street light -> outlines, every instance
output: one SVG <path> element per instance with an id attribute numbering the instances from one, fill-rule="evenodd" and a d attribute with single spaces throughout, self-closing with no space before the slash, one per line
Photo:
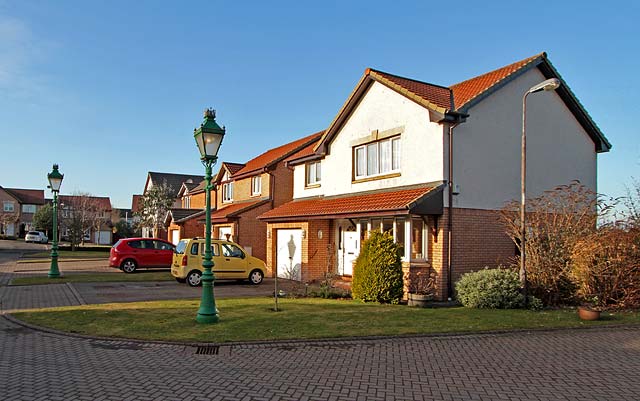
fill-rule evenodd
<path id="1" fill-rule="evenodd" d="M 58 206 L 58 195 L 64 176 L 58 170 L 58 165 L 54 163 L 52 172 L 47 175 L 49 186 L 53 194 L 53 214 L 52 218 L 53 222 L 53 238 L 51 254 L 51 263 L 50 270 L 48 274 L 48 278 L 60 278 L 60 273 L 58 267 L 58 247 L 57 228 Z"/>
<path id="2" fill-rule="evenodd" d="M 526 99 L 529 94 L 544 91 L 552 91 L 557 89 L 562 84 L 557 78 L 550 78 L 532 87 L 526 91 L 523 97 L 523 102 L 521 150 L 521 197 L 520 220 L 521 256 L 519 276 L 525 301 L 525 306 L 528 302 L 528 286 L 526 268 L 526 258 L 525 254 L 526 234 L 525 214 L 526 206 Z"/>
<path id="3" fill-rule="evenodd" d="M 211 197 L 210 193 L 213 188 L 211 183 L 212 177 L 212 168 L 215 164 L 217 160 L 217 155 L 225 133 L 225 128 L 218 125 L 215 121 L 216 113 L 212 108 L 204 110 L 204 120 L 200 127 L 194 130 L 194 137 L 201 155 L 201 160 L 205 167 L 206 174 L 205 177 L 206 184 L 205 189 L 206 198 L 205 247 L 205 253 L 202 265 L 204 269 L 202 277 L 202 294 L 200 306 L 195 320 L 199 323 L 215 323 L 219 321 L 219 315 L 215 303 L 213 288 L 214 275 L 212 271 L 214 264 L 212 260 L 211 247 Z"/>

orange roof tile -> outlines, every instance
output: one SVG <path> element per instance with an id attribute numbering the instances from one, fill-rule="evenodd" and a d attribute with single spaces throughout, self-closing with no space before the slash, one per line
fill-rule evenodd
<path id="1" fill-rule="evenodd" d="M 519 70 L 539 58 L 546 57 L 546 53 L 541 53 L 536 55 L 484 74 L 453 85 L 451 87 L 453 94 L 455 108 L 459 109 L 466 104 L 492 87 Z"/>
<path id="2" fill-rule="evenodd" d="M 89 200 L 102 210 L 106 211 L 110 211 L 112 210 L 110 201 L 110 197 L 104 197 L 88 196 Z M 65 203 L 72 206 L 76 204 L 82 200 L 82 196 L 76 195 L 59 195 L 59 199 L 60 203 Z"/>
<path id="3" fill-rule="evenodd" d="M 377 212 L 388 212 L 404 210 L 409 210 L 409 206 L 415 201 L 421 198 L 437 187 L 431 186 L 420 186 L 422 187 L 394 191 L 382 192 L 330 198 L 320 198 L 296 200 L 287 203 L 277 208 L 271 210 L 258 217 L 262 219 L 273 219 L 280 218 L 342 215 Z"/>
<path id="4" fill-rule="evenodd" d="M 319 139 L 320 141 L 321 136 L 326 131 L 319 131 L 321 132 L 317 133 L 321 135 L 316 140 L 312 142 L 308 145 L 292 155 L 285 159 L 285 162 L 290 162 L 299 159 L 314 155 L 315 154 L 314 150 L 313 150 L 318 141 Z"/>
<path id="5" fill-rule="evenodd" d="M 322 135 L 322 131 L 269 150 L 249 161 L 245 165 L 242 169 L 233 174 L 233 178 L 240 178 L 244 176 L 247 176 L 271 165 L 287 157 L 312 142 L 314 142 Z"/>
<path id="6" fill-rule="evenodd" d="M 212 222 L 223 222 L 232 217 L 234 217 L 243 212 L 265 203 L 269 200 L 257 200 L 255 201 L 238 203 L 234 203 L 222 208 L 220 208 L 212 212 L 211 217 Z"/>
<path id="7" fill-rule="evenodd" d="M 376 78 L 381 77 L 417 96 L 427 101 L 447 110 L 451 110 L 451 91 L 449 88 L 395 75 L 372 69 L 367 69 L 366 73 Z"/>
<path id="8" fill-rule="evenodd" d="M 33 204 L 40 205 L 45 203 L 44 190 L 27 189 L 11 188 L 4 188 L 7 192 L 14 196 L 22 204 Z"/>

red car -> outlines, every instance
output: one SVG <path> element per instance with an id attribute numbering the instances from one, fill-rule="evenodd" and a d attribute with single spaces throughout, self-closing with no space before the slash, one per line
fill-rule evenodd
<path id="1" fill-rule="evenodd" d="M 170 268 L 172 263 L 173 253 L 175 246 L 168 241 L 156 238 L 128 238 L 119 240 L 111 249 L 110 253 L 109 266 L 119 268 L 126 273 L 134 273 L 138 267 L 143 267 L 147 268 L 156 267 Z"/>

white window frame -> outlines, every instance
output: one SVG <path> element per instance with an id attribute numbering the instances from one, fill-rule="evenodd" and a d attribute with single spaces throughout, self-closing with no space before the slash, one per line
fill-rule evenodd
<path id="1" fill-rule="evenodd" d="M 233 182 L 228 182 L 230 183 L 224 183 L 222 187 L 223 191 L 223 202 L 232 202 L 233 200 Z"/>
<path id="2" fill-rule="evenodd" d="M 321 169 L 321 161 L 316 161 L 314 162 L 310 162 L 305 165 L 305 182 L 306 186 L 316 186 L 321 184 L 321 178 L 322 174 Z"/>
<path id="3" fill-rule="evenodd" d="M 353 163 L 355 179 L 360 179 L 381 176 L 400 172 L 401 158 L 400 135 L 354 147 L 353 154 Z M 386 162 L 388 170 L 383 170 L 383 147 L 388 144 L 388 156 L 391 159 Z M 361 154 L 361 160 L 357 157 Z M 394 148 L 397 150 L 395 153 Z"/>
<path id="4" fill-rule="evenodd" d="M 32 214 L 36 212 L 37 210 L 37 206 L 33 204 L 23 204 L 21 209 L 22 211 L 22 213 L 28 213 Z"/>
<path id="5" fill-rule="evenodd" d="M 252 196 L 256 196 L 261 195 L 261 187 L 262 177 L 259 175 L 251 178 L 251 194 Z"/>
<path id="6" fill-rule="evenodd" d="M 187 196 L 183 199 L 185 200 L 184 203 L 184 208 L 189 209 L 190 207 L 190 196 Z"/>
<path id="7" fill-rule="evenodd" d="M 12 201 L 4 201 L 3 204 L 3 211 L 6 212 L 11 213 L 15 211 L 15 203 Z"/>

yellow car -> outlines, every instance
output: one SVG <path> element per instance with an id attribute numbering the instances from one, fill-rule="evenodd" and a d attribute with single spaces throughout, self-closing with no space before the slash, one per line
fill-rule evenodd
<path id="1" fill-rule="evenodd" d="M 214 264 L 213 270 L 216 280 L 229 279 L 244 280 L 248 279 L 250 283 L 256 285 L 261 283 L 266 273 L 266 265 L 262 260 L 248 255 L 238 244 L 228 241 L 211 239 L 212 260 Z M 194 238 L 181 240 L 177 245 L 174 251 L 171 272 L 178 282 L 185 283 L 193 287 L 200 286 L 201 282 L 203 269 L 202 264 L 205 252 L 205 238 Z"/>

